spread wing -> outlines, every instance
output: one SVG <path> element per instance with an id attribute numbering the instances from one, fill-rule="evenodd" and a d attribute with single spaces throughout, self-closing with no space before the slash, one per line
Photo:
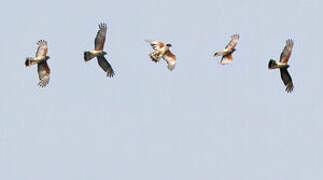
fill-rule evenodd
<path id="1" fill-rule="evenodd" d="M 289 93 L 293 91 L 294 86 L 293 85 L 292 79 L 286 68 L 280 68 L 281 77 L 283 82 L 286 87 L 285 91 L 286 89 L 286 93 L 287 92 Z"/>
<path id="2" fill-rule="evenodd" d="M 223 65 L 228 64 L 232 62 L 233 59 L 232 54 L 231 52 L 230 54 L 228 54 L 222 57 L 221 61 L 219 62 Z"/>
<path id="3" fill-rule="evenodd" d="M 146 42 L 150 43 L 150 44 L 154 50 L 158 51 L 162 49 L 160 48 L 163 48 L 165 46 L 164 43 L 157 41 L 146 40 Z"/>
<path id="4" fill-rule="evenodd" d="M 97 56 L 98 63 L 101 68 L 106 72 L 107 72 L 107 76 L 109 77 L 113 77 L 114 75 L 114 71 L 111 66 L 109 62 L 106 60 L 104 56 Z"/>
<path id="5" fill-rule="evenodd" d="M 176 57 L 169 49 L 163 57 L 163 59 L 167 62 L 168 66 L 169 71 L 170 70 L 173 70 L 175 68 L 176 62 Z"/>
<path id="6" fill-rule="evenodd" d="M 293 44 L 294 44 L 292 39 L 288 39 L 286 42 L 286 44 L 281 54 L 280 58 L 280 62 L 283 63 L 287 64 L 289 59 L 290 58 L 293 46 Z"/>
<path id="7" fill-rule="evenodd" d="M 107 25 L 104 23 L 100 23 L 99 26 L 99 31 L 97 33 L 95 40 L 95 50 L 103 50 L 104 44 L 106 39 Z"/>
<path id="8" fill-rule="evenodd" d="M 47 55 L 48 49 L 47 42 L 45 40 L 41 40 L 37 42 L 38 47 L 36 53 L 36 57 L 45 57 Z"/>
<path id="9" fill-rule="evenodd" d="M 231 40 L 225 48 L 225 51 L 230 52 L 234 51 L 233 50 L 236 46 L 239 40 L 239 35 L 237 34 L 235 34 L 231 36 Z"/>
<path id="10" fill-rule="evenodd" d="M 49 67 L 47 63 L 47 61 L 42 61 L 38 63 L 38 73 L 40 81 L 38 84 L 40 87 L 44 87 L 49 83 L 50 75 L 50 71 Z"/>

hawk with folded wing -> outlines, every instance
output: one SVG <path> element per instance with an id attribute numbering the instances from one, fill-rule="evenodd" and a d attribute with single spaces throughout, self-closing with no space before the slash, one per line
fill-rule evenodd
<path id="1" fill-rule="evenodd" d="M 176 56 L 171 52 L 169 48 L 173 46 L 170 44 L 165 44 L 159 41 L 146 40 L 152 47 L 155 51 L 149 54 L 149 55 L 153 62 L 154 62 L 158 63 L 162 57 L 165 61 L 166 61 L 168 65 L 168 69 L 171 71 L 175 68 L 176 62 Z"/>
<path id="2" fill-rule="evenodd" d="M 232 54 L 236 49 L 234 48 L 237 46 L 239 39 L 239 35 L 237 34 L 235 34 L 231 36 L 231 40 L 228 44 L 223 51 L 216 52 L 213 57 L 222 56 L 222 58 L 220 62 L 223 65 L 231 63 L 233 59 Z"/>
<path id="3" fill-rule="evenodd" d="M 25 66 L 28 67 L 37 64 L 38 72 L 39 77 L 40 81 L 38 84 L 40 87 L 44 87 L 49 83 L 50 77 L 50 71 L 47 61 L 47 60 L 51 57 L 47 56 L 48 48 L 47 42 L 45 40 L 41 40 L 37 42 L 38 48 L 36 52 L 36 56 L 34 58 L 32 57 L 27 57 L 25 62 Z"/>
<path id="4" fill-rule="evenodd" d="M 278 62 L 272 59 L 270 59 L 268 66 L 269 69 L 280 69 L 280 71 L 281 77 L 283 82 L 286 87 L 285 91 L 289 93 L 293 91 L 294 87 L 292 79 L 287 69 L 290 67 L 288 63 L 290 57 L 292 52 L 292 50 L 294 43 L 292 39 L 288 39 L 286 42 L 286 44 L 282 52 L 280 57 L 280 61 Z"/>
<path id="5" fill-rule="evenodd" d="M 99 29 L 96 36 L 95 41 L 95 46 L 94 51 L 85 51 L 84 54 L 84 59 L 86 63 L 95 57 L 97 57 L 97 60 L 100 67 L 107 73 L 107 77 L 113 77 L 114 75 L 114 70 L 113 70 L 111 65 L 110 64 L 106 59 L 104 56 L 104 55 L 108 54 L 104 51 L 103 51 L 105 40 L 106 40 L 107 26 L 105 23 L 100 23 L 99 25 Z"/>

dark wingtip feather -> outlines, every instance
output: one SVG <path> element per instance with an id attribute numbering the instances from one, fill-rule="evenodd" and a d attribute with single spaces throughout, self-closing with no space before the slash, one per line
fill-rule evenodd
<path id="1" fill-rule="evenodd" d="M 286 87 L 285 91 L 288 93 L 289 93 L 293 92 L 294 88 L 293 84 L 291 83 L 292 84 L 288 84 Z"/>
<path id="2" fill-rule="evenodd" d="M 113 70 L 112 71 L 108 71 L 107 73 L 107 77 L 111 78 L 114 77 L 115 74 Z"/>

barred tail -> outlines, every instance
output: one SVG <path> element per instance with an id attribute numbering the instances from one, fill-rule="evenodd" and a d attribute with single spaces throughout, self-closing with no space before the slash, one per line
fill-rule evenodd
<path id="1" fill-rule="evenodd" d="M 85 51 L 84 54 L 84 58 L 85 62 L 86 62 L 94 58 L 96 56 L 94 55 L 89 51 Z"/>
<path id="2" fill-rule="evenodd" d="M 275 61 L 272 59 L 270 59 L 268 66 L 269 69 L 273 69 L 277 68 L 277 65 L 276 61 Z"/>
<path id="3" fill-rule="evenodd" d="M 34 64 L 38 64 L 34 61 L 33 62 L 33 58 L 29 57 L 27 57 L 25 62 L 25 66 L 28 67 Z"/>

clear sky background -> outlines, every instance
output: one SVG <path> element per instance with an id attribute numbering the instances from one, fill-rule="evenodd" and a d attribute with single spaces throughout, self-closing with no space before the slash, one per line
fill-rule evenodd
<path id="1" fill-rule="evenodd" d="M 138 1 L 124 0 L 106 1 L 102 0 L 82 1 L 42 1 L 38 0 L 22 1 L 5 1 L 0 8 L 1 31 L 0 38 L 0 79 L 2 83 L 0 90 L 0 179 L 7 180 L 179 180 L 273 180 L 321 180 L 323 176 L 323 122 L 322 113 L 323 103 L 322 66 L 322 10 L 323 2 L 318 0 L 272 1 L 251 0 L 247 1 L 217 0 L 187 1 L 180 0 Z M 83 59 L 83 51 L 93 49 L 98 22 L 108 23 L 108 34 L 105 48 L 109 60 L 116 72 L 114 79 L 108 79 L 95 60 L 85 63 Z M 25 57 L 35 55 L 36 42 L 41 39 L 48 40 L 51 72 L 51 79 L 47 89 L 37 87 L 38 79 L 36 67 L 24 68 Z M 268 71 L 267 65 L 270 58 L 278 59 L 288 37 L 294 39 L 295 44 L 291 58 L 289 71 L 293 78 L 295 88 L 293 93 L 287 95 L 278 70 Z M 164 61 L 154 64 L 147 55 L 153 51 L 144 39 L 159 40 L 173 44 L 172 50 L 177 56 L 177 65 L 173 73 L 168 70 Z M 240 33 L 240 39 L 232 64 L 225 66 L 219 64 L 220 58 L 211 57 L 216 50 L 222 50 L 234 33 Z"/>

